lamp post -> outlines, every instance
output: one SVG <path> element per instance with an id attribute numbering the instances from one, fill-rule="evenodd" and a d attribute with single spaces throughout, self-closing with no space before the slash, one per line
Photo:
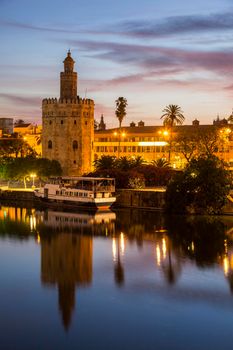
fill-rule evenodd
<path id="1" fill-rule="evenodd" d="M 124 133 L 126 132 L 120 132 L 122 131 L 116 132 L 115 130 L 114 135 L 114 136 L 118 136 L 118 147 L 117 158 L 119 158 L 120 154 L 120 149 L 121 137 L 124 138 L 126 134 Z"/>
<path id="2" fill-rule="evenodd" d="M 165 130 L 161 131 L 161 130 L 158 132 L 161 136 L 162 134 L 164 138 L 168 137 L 170 134 L 168 130 Z M 170 162 L 170 156 L 171 150 L 170 141 L 169 143 L 168 158 L 169 164 Z"/>
<path id="3" fill-rule="evenodd" d="M 32 173 L 33 174 L 30 174 L 31 179 L 32 177 L 32 183 L 33 181 L 32 185 L 32 188 L 35 188 L 34 182 L 35 180 L 36 174 Z"/>

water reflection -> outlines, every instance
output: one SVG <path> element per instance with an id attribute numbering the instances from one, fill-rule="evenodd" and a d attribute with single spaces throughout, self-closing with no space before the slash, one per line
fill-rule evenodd
<path id="1" fill-rule="evenodd" d="M 72 313 L 75 306 L 75 288 L 79 286 L 90 286 L 92 279 L 92 265 L 93 247 L 92 238 L 87 236 L 83 237 L 76 235 L 62 233 L 58 235 L 47 237 L 43 237 L 41 240 L 41 280 L 44 286 L 57 286 L 59 297 L 59 308 L 61 312 L 64 326 L 67 330 L 70 324 Z"/>
<path id="2" fill-rule="evenodd" d="M 58 288 L 58 304 L 64 328 L 68 329 L 71 323 L 73 312 L 75 308 L 75 295 L 79 288 L 91 287 L 93 278 L 93 239 L 100 236 L 110 241 L 111 245 L 104 249 L 110 249 L 112 274 L 115 284 L 121 291 L 130 284 L 129 271 L 133 265 L 149 268 L 153 267 L 165 282 L 166 288 L 174 289 L 181 279 L 184 269 L 192 263 L 200 270 L 220 269 L 228 282 L 230 291 L 233 295 L 233 218 L 201 217 L 165 217 L 157 213 L 132 210 L 122 210 L 115 213 L 111 212 L 105 213 L 75 213 L 54 211 L 50 210 L 40 211 L 33 208 L 19 208 L 2 206 L 0 210 L 0 233 L 2 237 L 10 237 L 16 239 L 28 239 L 33 236 L 41 251 L 41 282 L 44 288 Z M 131 251 L 135 245 L 140 253 L 138 257 L 139 261 L 130 264 L 126 261 L 132 258 Z M 138 275 L 138 279 L 145 283 L 143 275 Z"/>
<path id="3" fill-rule="evenodd" d="M 124 267 L 122 261 L 125 251 L 125 236 L 123 232 L 122 231 L 118 237 L 113 237 L 112 240 L 112 251 L 114 266 L 114 276 L 116 284 L 119 288 L 120 287 L 124 285 L 125 276 L 124 278 Z"/>

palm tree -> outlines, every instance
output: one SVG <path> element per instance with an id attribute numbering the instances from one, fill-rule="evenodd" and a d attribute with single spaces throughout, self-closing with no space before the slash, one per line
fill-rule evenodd
<path id="1" fill-rule="evenodd" d="M 177 105 L 167 105 L 163 111 L 163 116 L 162 114 L 161 119 L 165 120 L 163 122 L 164 126 L 166 126 L 170 128 L 169 147 L 169 155 L 168 160 L 170 164 L 171 151 L 172 141 L 172 132 L 173 126 L 178 125 L 182 125 L 185 119 L 183 112 L 179 106 Z"/>
<path id="2" fill-rule="evenodd" d="M 116 107 L 115 114 L 119 122 L 119 128 L 121 129 L 122 122 L 124 118 L 126 115 L 127 100 L 123 97 L 119 97 L 115 102 L 116 102 Z"/>
<path id="3" fill-rule="evenodd" d="M 142 166 L 145 162 L 143 158 L 144 157 L 138 156 L 137 156 L 133 159 L 132 160 L 132 167 L 134 167 L 134 168 Z"/>
<path id="4" fill-rule="evenodd" d="M 175 125 L 182 125 L 185 119 L 183 112 L 179 106 L 177 105 L 168 105 L 163 111 L 164 114 L 161 117 L 161 119 L 164 119 L 164 125 L 171 128 Z"/>
<path id="5" fill-rule="evenodd" d="M 116 157 L 107 155 L 102 155 L 101 158 L 97 159 L 94 161 L 94 165 L 96 169 L 101 170 L 111 169 L 115 167 L 116 163 Z"/>
<path id="6" fill-rule="evenodd" d="M 161 158 L 157 160 L 154 160 L 150 163 L 153 163 L 151 164 L 158 168 L 170 168 L 170 163 L 164 159 L 162 158 Z"/>

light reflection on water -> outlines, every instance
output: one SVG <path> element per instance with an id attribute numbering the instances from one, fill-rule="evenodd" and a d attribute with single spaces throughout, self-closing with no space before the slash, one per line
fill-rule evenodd
<path id="1" fill-rule="evenodd" d="M 7 348 L 17 349 L 38 348 L 74 349 L 78 346 L 83 349 L 101 349 L 105 348 L 118 349 L 174 349 L 204 349 L 210 345 L 212 349 L 227 348 L 233 340 L 231 329 L 233 314 L 233 219 L 210 217 L 177 217 L 167 218 L 157 213 L 132 210 L 121 210 L 117 212 L 99 213 L 73 213 L 48 210 L 40 211 L 33 208 L 19 208 L 2 206 L 0 210 L 0 271 L 1 275 L 0 306 L 1 343 Z M 24 326 L 19 332 L 19 319 Z M 37 338 L 36 346 L 32 341 Z M 208 337 L 208 332 L 215 333 Z"/>

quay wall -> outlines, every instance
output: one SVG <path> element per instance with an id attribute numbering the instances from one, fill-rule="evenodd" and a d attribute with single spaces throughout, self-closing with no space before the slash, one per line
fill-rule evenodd
<path id="1" fill-rule="evenodd" d="M 149 190 L 139 190 L 121 189 L 123 190 L 118 190 L 116 196 L 117 199 L 115 205 L 117 207 L 123 207 L 140 208 L 144 208 L 156 210 L 163 210 L 165 203 L 165 192 L 163 191 Z"/>
<path id="2" fill-rule="evenodd" d="M 0 190 L 0 200 L 5 200 L 18 202 L 19 201 L 34 201 L 35 199 L 34 192 L 30 191 L 25 191 L 7 190 Z"/>
<path id="3" fill-rule="evenodd" d="M 149 209 L 161 211 L 164 209 L 165 203 L 165 191 L 147 190 L 137 190 L 123 189 L 121 190 L 117 190 L 116 195 L 116 201 L 114 207 L 118 208 L 123 207 L 128 208 Z M 0 190 L 0 200 L 11 202 L 12 205 L 17 204 L 21 202 L 34 204 L 38 203 L 38 199 L 34 195 L 34 191 L 21 191 L 13 190 L 7 189 L 9 190 Z M 233 201 L 228 200 L 227 204 L 223 208 L 222 214 L 229 215 L 233 215 Z"/>

